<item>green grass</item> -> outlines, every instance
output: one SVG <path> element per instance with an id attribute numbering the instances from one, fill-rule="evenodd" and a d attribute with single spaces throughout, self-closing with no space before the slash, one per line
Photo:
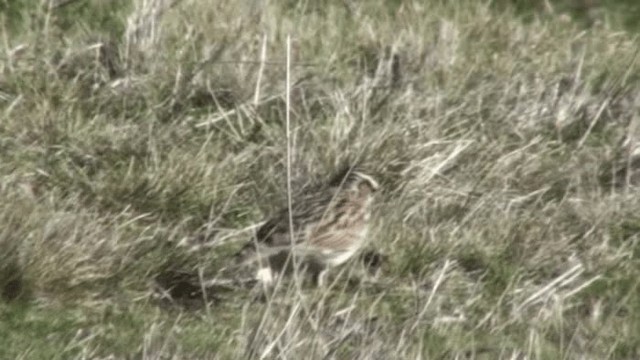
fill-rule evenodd
<path id="1" fill-rule="evenodd" d="M 628 21 L 636 9 L 618 2 L 581 10 L 562 0 L 548 6 L 515 2 L 321 2 L 218 3 L 196 0 L 142 9 L 139 2 L 76 1 L 50 9 L 30 1 L 0 2 L 3 39 L 0 60 L 0 358 L 48 359 L 88 358 L 207 359 L 266 358 L 369 359 L 373 358 L 564 359 L 632 359 L 640 357 L 640 201 L 635 193 L 640 183 L 638 154 L 640 69 L 637 34 Z M 292 37 L 291 126 L 294 188 L 323 179 L 344 161 L 358 158 L 384 189 L 376 200 L 369 249 L 382 262 L 376 271 L 357 259 L 332 273 L 333 287 L 321 290 L 290 280 L 266 299 L 241 284 L 245 272 L 229 270 L 229 257 L 251 237 L 253 227 L 286 202 L 286 36 Z M 266 35 L 266 56 L 260 58 Z"/>
<path id="2" fill-rule="evenodd" d="M 172 312 L 163 311 L 146 305 L 127 305 L 101 304 L 90 307 L 62 307 L 50 308 L 22 304 L 20 305 L 3 305 L 0 331 L 9 347 L 3 347 L 0 354 L 4 358 L 49 359 L 53 358 L 66 359 L 82 356 L 99 357 L 116 356 L 117 358 L 146 356 L 155 357 L 184 353 L 179 348 L 186 348 L 191 356 L 205 356 L 225 351 L 222 346 L 228 346 L 229 330 L 228 326 L 233 324 L 234 319 L 227 315 L 214 318 L 204 318 L 195 314 L 182 315 Z"/>

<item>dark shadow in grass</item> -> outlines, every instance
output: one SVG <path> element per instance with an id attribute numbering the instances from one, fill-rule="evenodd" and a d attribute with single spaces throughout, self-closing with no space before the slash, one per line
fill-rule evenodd
<path id="1" fill-rule="evenodd" d="M 248 280 L 234 279 L 212 279 L 202 276 L 195 270 L 190 270 L 171 268 L 167 268 L 154 277 L 154 291 L 160 306 L 166 308 L 175 307 L 185 310 L 196 311 L 212 305 L 219 305 L 229 298 L 224 295 L 234 292 L 239 292 L 254 288 L 257 282 L 253 279 Z"/>
<path id="2" fill-rule="evenodd" d="M 24 293 L 24 281 L 20 278 L 15 278 L 10 280 L 3 286 L 2 293 L 2 298 L 7 301 L 13 301 L 21 297 Z"/>
<path id="3" fill-rule="evenodd" d="M 372 274 L 377 272 L 389 261 L 388 256 L 378 252 L 374 250 L 370 250 L 363 252 L 361 256 L 361 260 L 368 272 L 372 273 Z"/>
<path id="4" fill-rule="evenodd" d="M 5 268 L 2 275 L 2 279 L 0 279 L 0 295 L 1 299 L 7 302 L 10 302 L 26 298 L 29 294 L 23 275 L 22 271 L 16 264 L 11 264 Z"/>
<path id="5" fill-rule="evenodd" d="M 246 295 L 247 290 L 251 292 L 254 301 L 264 302 L 266 300 L 256 279 L 252 277 L 243 277 L 236 273 L 232 274 L 226 274 L 225 278 L 218 278 L 210 279 L 210 277 L 199 274 L 197 270 L 193 269 L 170 266 L 159 271 L 153 279 L 153 291 L 160 307 L 167 309 L 176 308 L 189 311 L 198 311 L 212 305 L 219 305 L 231 299 L 236 299 L 238 294 Z M 380 270 L 388 261 L 387 256 L 371 250 L 363 253 L 358 260 L 363 264 L 367 272 L 373 274 Z M 361 280 L 350 279 L 349 284 L 355 286 L 360 284 Z M 229 294 L 234 294 L 230 298 Z"/>
<path id="6" fill-rule="evenodd" d="M 155 277 L 155 291 L 162 306 L 176 306 L 188 310 L 196 310 L 204 308 L 208 305 L 215 304 L 220 300 L 216 294 L 220 291 L 213 286 L 209 286 L 203 285 L 197 273 L 171 269 L 168 269 L 163 271 Z"/>

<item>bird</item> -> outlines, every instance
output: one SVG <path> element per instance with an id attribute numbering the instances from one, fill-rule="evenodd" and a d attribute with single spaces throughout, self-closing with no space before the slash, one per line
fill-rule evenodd
<path id="1" fill-rule="evenodd" d="M 324 287 L 328 270 L 344 263 L 356 254 L 363 246 L 367 240 L 374 196 L 380 187 L 379 182 L 356 166 L 345 166 L 326 182 L 308 188 L 292 199 L 291 206 L 284 206 L 263 224 L 258 230 L 255 237 L 236 254 L 237 261 L 245 263 L 256 259 L 259 264 L 255 278 L 266 287 L 272 287 L 275 278 L 282 272 L 292 270 L 292 264 L 301 264 L 303 269 L 310 272 L 317 287 Z"/>

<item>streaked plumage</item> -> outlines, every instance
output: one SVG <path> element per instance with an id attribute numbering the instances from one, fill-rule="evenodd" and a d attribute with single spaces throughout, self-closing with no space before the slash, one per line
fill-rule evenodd
<path id="1" fill-rule="evenodd" d="M 277 273 L 283 270 L 288 256 L 292 249 L 294 254 L 314 276 L 319 285 L 322 285 L 325 270 L 344 263 L 360 249 L 366 240 L 373 196 L 379 187 L 378 183 L 371 177 L 358 170 L 347 168 L 324 185 L 318 186 L 293 199 L 292 204 L 291 221 L 293 225 L 293 232 L 290 227 L 289 208 L 285 207 L 269 220 L 259 229 L 255 240 L 245 246 L 241 252 L 241 259 L 246 259 L 251 255 L 255 255 L 261 264 L 257 277 L 264 283 L 270 284 L 273 279 L 273 271 Z"/>

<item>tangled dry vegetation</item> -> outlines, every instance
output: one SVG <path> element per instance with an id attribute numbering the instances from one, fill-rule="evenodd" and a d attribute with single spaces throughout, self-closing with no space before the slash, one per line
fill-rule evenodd
<path id="1" fill-rule="evenodd" d="M 640 178 L 640 95 L 637 39 L 603 19 L 587 28 L 550 9 L 525 23 L 511 11 L 474 2 L 321 2 L 231 2 L 149 0 L 119 3 L 94 14 L 72 0 L 22 8 L 23 22 L 3 16 L 0 74 L 0 358 L 109 358 L 456 359 L 632 359 L 640 357 L 640 198 L 636 193 Z M 383 189 L 376 202 L 368 252 L 332 274 L 333 286 L 323 291 L 288 279 L 270 298 L 262 298 L 227 271 L 229 257 L 248 239 L 263 219 L 286 200 L 285 45 L 288 34 L 292 39 L 290 103 L 294 189 L 325 178 L 342 161 L 358 159 L 377 177 Z"/>

